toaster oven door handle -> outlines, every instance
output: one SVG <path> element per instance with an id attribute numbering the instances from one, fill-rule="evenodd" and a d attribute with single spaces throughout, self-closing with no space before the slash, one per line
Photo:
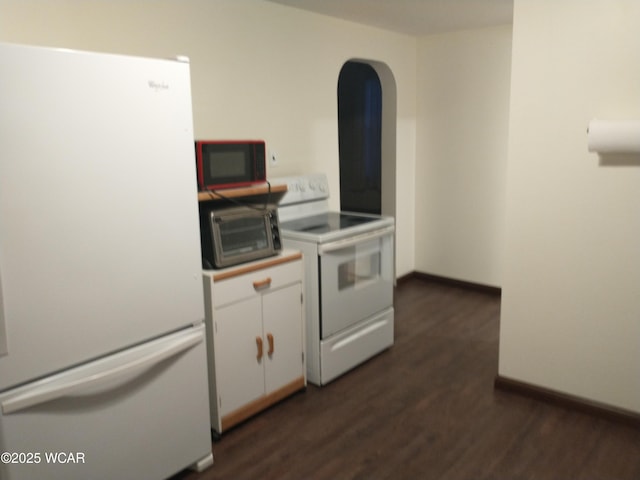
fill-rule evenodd
<path id="1" fill-rule="evenodd" d="M 377 230 L 357 235 L 337 241 L 319 245 L 318 250 L 320 255 L 332 252 L 353 246 L 357 244 L 392 234 L 396 228 L 392 225 Z"/>

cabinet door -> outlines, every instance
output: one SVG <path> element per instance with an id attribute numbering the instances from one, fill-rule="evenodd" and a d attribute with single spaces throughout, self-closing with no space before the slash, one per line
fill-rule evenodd
<path id="1" fill-rule="evenodd" d="M 265 343 L 265 385 L 267 394 L 303 376 L 303 367 L 302 302 L 302 290 L 301 283 L 297 283 L 290 286 L 263 295 L 263 323 Z M 273 338 L 273 352 L 269 353 L 271 342 L 269 338 Z"/>
<path id="2" fill-rule="evenodd" d="M 221 417 L 254 400 L 264 395 L 264 359 L 266 355 L 266 347 L 262 357 L 259 356 L 257 338 L 262 343 L 261 299 L 258 294 L 246 300 L 235 304 L 229 305 L 215 311 L 213 324 L 215 329 L 215 367 L 218 398 L 210 401 L 218 401 L 219 413 Z"/>

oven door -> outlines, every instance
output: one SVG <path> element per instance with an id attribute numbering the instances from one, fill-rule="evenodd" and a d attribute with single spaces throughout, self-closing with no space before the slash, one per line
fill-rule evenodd
<path id="1" fill-rule="evenodd" d="M 325 339 L 393 305 L 393 226 L 383 228 L 332 242 L 319 245 L 320 265 L 320 317 L 320 337 Z"/>

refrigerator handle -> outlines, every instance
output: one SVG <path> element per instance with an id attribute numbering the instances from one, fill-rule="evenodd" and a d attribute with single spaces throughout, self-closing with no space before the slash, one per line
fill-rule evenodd
<path id="1" fill-rule="evenodd" d="M 97 386 L 103 383 L 150 368 L 166 359 L 185 351 L 201 342 L 203 338 L 200 329 L 181 338 L 175 340 L 167 345 L 163 345 L 156 350 L 132 361 L 101 372 L 78 379 L 63 380 L 49 384 L 3 400 L 1 404 L 2 414 L 10 414 L 43 403 L 66 396 L 77 394 L 84 388 Z"/>

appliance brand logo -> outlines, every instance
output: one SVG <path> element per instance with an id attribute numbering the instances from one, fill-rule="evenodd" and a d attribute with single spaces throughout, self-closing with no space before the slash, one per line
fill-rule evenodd
<path id="1" fill-rule="evenodd" d="M 157 92 L 163 91 L 169 89 L 169 86 L 166 82 L 162 81 L 158 82 L 153 80 L 149 80 L 148 83 L 149 88 Z"/>

